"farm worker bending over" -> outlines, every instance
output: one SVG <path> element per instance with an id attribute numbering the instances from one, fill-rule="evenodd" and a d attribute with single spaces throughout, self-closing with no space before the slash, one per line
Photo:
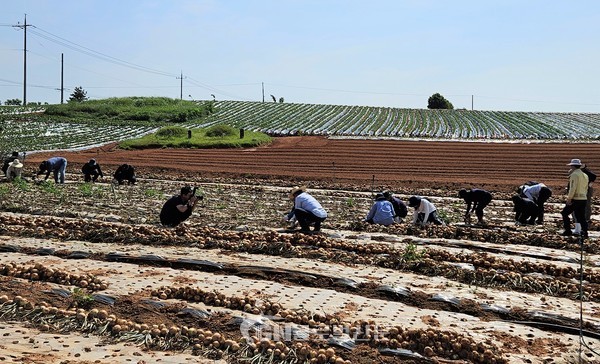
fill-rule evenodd
<path id="1" fill-rule="evenodd" d="M 100 166 L 96 161 L 95 159 L 90 159 L 90 161 L 83 165 L 82 170 L 83 175 L 84 173 L 84 180 L 85 182 L 89 182 L 91 181 L 96 182 L 98 178 L 99 177 L 103 177 L 103 174 L 101 170 Z"/>
<path id="2" fill-rule="evenodd" d="M 67 160 L 62 157 L 52 157 L 46 161 L 42 162 L 39 167 L 38 175 L 46 173 L 44 180 L 47 180 L 51 172 L 53 172 L 55 183 L 59 183 L 64 184 L 65 180 L 65 175 L 67 164 Z"/>
<path id="3" fill-rule="evenodd" d="M 538 205 L 529 198 L 522 197 L 519 195 L 515 195 L 511 198 L 514 204 L 515 219 L 515 223 L 524 225 L 526 224 L 535 225 L 535 220 L 538 215 L 539 211 Z"/>
<path id="4" fill-rule="evenodd" d="M 487 191 L 480 189 L 461 189 L 458 194 L 460 198 L 464 199 L 467 205 L 464 219 L 466 223 L 470 223 L 470 213 L 474 211 L 476 215 L 478 220 L 478 224 L 484 225 L 483 217 L 484 213 L 484 209 L 488 206 L 492 199 L 492 194 Z"/>
<path id="5" fill-rule="evenodd" d="M 552 195 L 552 190 L 542 183 L 538 183 L 531 181 L 519 187 L 518 191 L 521 196 L 529 199 L 533 201 L 537 204 L 538 208 L 537 223 L 539 224 L 543 224 L 544 210 L 544 204 Z"/>
<path id="6" fill-rule="evenodd" d="M 393 224 L 395 222 L 394 217 L 394 208 L 391 202 L 386 199 L 383 193 L 378 193 L 375 198 L 375 201 L 365 219 L 365 221 L 371 224 L 378 224 L 386 226 Z"/>
<path id="7" fill-rule="evenodd" d="M 564 229 L 563 236 L 572 236 L 569 214 L 574 213 L 577 220 L 581 225 L 581 237 L 587 238 L 588 234 L 588 224 L 585 218 L 585 212 L 587 201 L 587 193 L 589 181 L 589 177 L 581 170 L 582 162 L 578 159 L 572 159 L 571 162 L 567 165 L 571 167 L 569 174 L 569 187 L 566 204 L 561 213 L 563 220 L 563 225 Z"/>
<path id="8" fill-rule="evenodd" d="M 438 216 L 436 207 L 430 202 L 426 199 L 422 197 L 418 196 L 411 196 L 408 201 L 408 206 L 415 209 L 412 222 L 413 224 L 418 225 L 424 226 L 429 223 L 433 223 L 436 225 L 444 225 L 444 223 Z"/>
<path id="9" fill-rule="evenodd" d="M 160 217 L 161 225 L 169 227 L 175 227 L 190 217 L 197 202 L 204 197 L 195 196 L 195 191 L 189 186 L 185 186 L 180 189 L 180 194 L 172 197 L 166 201 L 161 210 Z"/>
<path id="10" fill-rule="evenodd" d="M 403 201 L 393 195 L 393 193 L 389 191 L 383 191 L 383 195 L 392 205 L 394 209 L 394 218 L 395 222 L 400 222 L 403 218 L 407 216 L 408 210 L 406 206 Z"/>
<path id="11" fill-rule="evenodd" d="M 126 164 L 121 164 L 115 172 L 114 177 L 115 179 L 118 183 L 120 185 L 124 183 L 124 181 L 128 181 L 129 184 L 136 184 L 135 169 L 133 166 Z"/>
<path id="12" fill-rule="evenodd" d="M 306 233 L 310 231 L 310 225 L 314 223 L 314 231 L 319 232 L 321 227 L 321 223 L 327 218 L 327 213 L 318 201 L 312 196 L 306 192 L 306 187 L 302 186 L 300 187 L 293 187 L 289 195 L 289 198 L 294 201 L 294 205 L 291 211 L 287 215 L 287 221 L 293 220 L 295 218 L 301 227 L 301 232 Z"/>
<path id="13" fill-rule="evenodd" d="M 8 181 L 11 181 L 16 178 L 21 178 L 21 176 L 23 165 L 19 160 L 20 159 L 14 159 L 9 165 L 6 171 L 6 175 L 8 179 Z"/>
<path id="14" fill-rule="evenodd" d="M 5 159 L 4 160 L 2 167 L 2 172 L 7 176 L 5 177 L 9 177 L 7 171 L 8 168 L 10 163 L 16 159 L 17 159 L 19 155 L 18 152 L 14 151 L 13 151 L 11 155 Z"/>

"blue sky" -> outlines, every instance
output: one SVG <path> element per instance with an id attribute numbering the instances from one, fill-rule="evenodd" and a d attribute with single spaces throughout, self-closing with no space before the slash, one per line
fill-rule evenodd
<path id="1" fill-rule="evenodd" d="M 65 100 L 76 86 L 82 86 L 93 99 L 121 96 L 163 96 L 179 98 L 181 93 L 179 74 L 183 74 L 183 98 L 230 100 L 262 101 L 262 83 L 266 101 L 273 95 L 291 103 L 305 103 L 426 108 L 429 95 L 440 92 L 458 108 L 472 108 L 483 110 L 570 112 L 600 112 L 600 46 L 600 0 L 579 1 L 383 0 L 119 0 L 21 0 L 3 3 L 0 15 L 0 101 L 23 97 L 23 30 L 9 25 L 22 23 L 26 12 L 29 26 L 27 32 L 27 101 L 60 103 L 60 58 L 64 53 Z"/>

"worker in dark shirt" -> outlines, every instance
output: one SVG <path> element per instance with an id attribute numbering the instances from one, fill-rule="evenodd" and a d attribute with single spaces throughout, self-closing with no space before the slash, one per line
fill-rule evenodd
<path id="1" fill-rule="evenodd" d="M 591 222 L 592 207 L 593 195 L 593 182 L 596 180 L 597 176 L 590 170 L 586 164 L 584 164 L 581 169 L 588 177 L 589 182 L 588 184 L 587 199 L 587 203 L 585 212 L 585 216 L 589 225 Z"/>
<path id="2" fill-rule="evenodd" d="M 407 216 L 408 210 L 406 204 L 401 200 L 393 195 L 392 191 L 383 191 L 383 195 L 392 205 L 394 209 L 394 218 L 395 222 L 400 222 L 403 218 Z"/>
<path id="3" fill-rule="evenodd" d="M 197 202 L 203 198 L 202 196 L 195 196 L 195 191 L 189 186 L 182 187 L 179 195 L 176 195 L 167 200 L 163 206 L 160 213 L 160 220 L 162 225 L 169 227 L 175 227 L 190 217 Z"/>
<path id="4" fill-rule="evenodd" d="M 539 207 L 535 202 L 530 199 L 522 197 L 519 195 L 515 195 L 511 198 L 514 204 L 515 219 L 515 223 L 524 225 L 527 224 L 534 225 L 539 212 Z"/>
<path id="5" fill-rule="evenodd" d="M 5 175 L 7 174 L 7 170 L 9 166 L 14 160 L 19 158 L 19 153 L 15 151 L 13 151 L 11 155 L 5 159 L 4 158 L 4 162 L 2 166 L 2 171 Z"/>
<path id="6" fill-rule="evenodd" d="M 136 182 L 135 169 L 132 165 L 126 164 L 121 164 L 115 172 L 114 177 L 118 184 L 120 185 L 124 183 L 126 180 L 130 184 L 135 184 Z"/>
<path id="7" fill-rule="evenodd" d="M 474 210 L 478 220 L 477 224 L 485 225 L 483 218 L 484 213 L 484 209 L 488 206 L 492 199 L 492 194 L 486 190 L 480 189 L 461 189 L 458 194 L 460 198 L 464 199 L 467 205 L 465 215 L 464 217 L 465 223 L 470 223 L 470 215 Z"/>
<path id="8" fill-rule="evenodd" d="M 87 182 L 91 182 L 89 181 L 96 182 L 98 178 L 99 177 L 103 177 L 103 174 L 99 164 L 97 163 L 95 159 L 91 159 L 90 161 L 83 165 L 82 170 L 83 175 L 84 173 L 84 181 Z"/>

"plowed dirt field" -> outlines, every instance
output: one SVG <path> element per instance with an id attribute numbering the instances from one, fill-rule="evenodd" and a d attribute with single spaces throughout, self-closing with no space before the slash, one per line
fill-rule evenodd
<path id="1" fill-rule="evenodd" d="M 376 184 L 404 185 L 417 188 L 462 185 L 484 186 L 490 189 L 511 189 L 528 180 L 537 180 L 558 188 L 564 186 L 568 169 L 565 165 L 573 158 L 578 158 L 592 167 L 600 168 L 600 143 L 514 143 L 460 142 L 328 139 L 323 137 L 288 137 L 275 139 L 273 145 L 251 149 L 207 149 L 197 150 L 169 149 L 134 151 L 126 151 L 115 149 L 114 145 L 78 152 L 45 153 L 31 156 L 30 162 L 37 163 L 50 156 L 59 154 L 79 166 L 91 158 L 96 158 L 101 165 L 113 168 L 122 163 L 128 163 L 141 170 L 148 168 L 167 171 L 190 172 L 213 175 L 222 173 L 240 175 L 283 178 L 332 180 L 371 185 L 374 176 Z"/>

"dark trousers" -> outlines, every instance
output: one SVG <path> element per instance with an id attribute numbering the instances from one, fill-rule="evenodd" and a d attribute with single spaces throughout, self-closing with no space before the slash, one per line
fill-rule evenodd
<path id="1" fill-rule="evenodd" d="M 588 228 L 591 223 L 592 206 L 593 198 L 593 187 L 589 185 L 587 195 L 587 202 L 585 212 L 585 219 L 586 219 L 588 223 Z M 579 222 L 576 217 L 574 217 L 574 221 L 575 223 L 579 223 Z"/>
<path id="2" fill-rule="evenodd" d="M 318 217 L 311 212 L 298 209 L 294 209 L 294 214 L 298 222 L 301 227 L 301 230 L 305 231 L 309 231 L 309 228 L 312 223 L 314 223 L 314 231 L 320 231 L 321 225 L 325 218 Z"/>
<path id="3" fill-rule="evenodd" d="M 538 224 L 542 224 L 543 223 L 544 215 L 544 205 L 552 195 L 552 191 L 547 187 L 542 187 L 540 190 L 539 195 L 537 201 L 535 201 L 537 204 L 539 209 L 537 218 L 537 222 Z"/>
<path id="4" fill-rule="evenodd" d="M 431 222 L 432 223 L 436 225 L 443 225 L 443 221 L 438 217 L 437 210 L 432 212 L 431 212 L 428 217 L 427 223 Z M 417 219 L 416 223 L 420 224 L 421 223 L 422 223 L 425 216 L 425 214 L 423 213 L 419 213 L 417 217 Z"/>
<path id="5" fill-rule="evenodd" d="M 485 201 L 478 203 L 476 208 L 475 209 L 475 214 L 479 221 L 481 221 L 483 220 L 484 210 L 489 204 L 491 201 L 492 200 L 488 201 Z"/>
<path id="6" fill-rule="evenodd" d="M 563 219 L 563 226 L 566 231 L 571 232 L 571 222 L 570 217 L 571 213 L 574 213 L 576 219 L 581 225 L 581 233 L 583 236 L 587 235 L 588 229 L 588 223 L 585 217 L 585 211 L 587 203 L 587 200 L 572 200 L 572 203 L 570 205 L 566 205 L 561 212 Z"/>
<path id="7" fill-rule="evenodd" d="M 96 182 L 99 176 L 100 175 L 96 173 L 93 173 L 89 174 L 84 174 L 84 180 L 85 182 L 89 182 L 91 181 Z"/>
<path id="8" fill-rule="evenodd" d="M 160 220 L 162 225 L 168 227 L 175 227 L 187 219 L 191 216 L 192 212 L 190 208 L 189 208 L 184 212 L 182 213 L 178 211 L 170 215 L 165 214 L 161 214 L 160 216 Z"/>

